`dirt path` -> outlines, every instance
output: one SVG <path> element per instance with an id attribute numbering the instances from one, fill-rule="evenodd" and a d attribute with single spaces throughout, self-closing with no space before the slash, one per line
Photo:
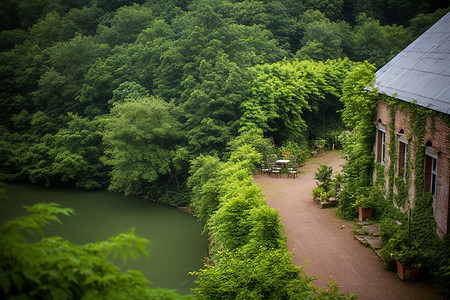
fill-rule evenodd
<path id="1" fill-rule="evenodd" d="M 333 173 L 341 169 L 340 164 L 344 163 L 336 150 L 309 160 L 302 169 L 297 179 L 280 178 L 258 175 L 254 175 L 255 182 L 259 184 L 266 196 L 268 205 L 279 210 L 288 237 L 287 241 L 288 249 L 294 253 L 293 260 L 296 265 L 303 266 L 309 276 L 320 275 L 314 285 L 325 290 L 330 277 L 338 283 L 342 293 L 355 292 L 362 299 L 442 299 L 424 282 L 409 282 L 401 281 L 394 272 L 385 270 L 382 262 L 370 249 L 363 246 L 353 237 L 352 230 L 355 226 L 352 222 L 343 221 L 337 217 L 332 209 L 321 209 L 313 202 L 311 192 L 317 181 L 313 177 L 320 163 L 329 165 L 333 167 Z"/>

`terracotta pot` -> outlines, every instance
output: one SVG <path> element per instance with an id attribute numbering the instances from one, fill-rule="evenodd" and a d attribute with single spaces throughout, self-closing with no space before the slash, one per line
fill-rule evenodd
<path id="1" fill-rule="evenodd" d="M 420 267 L 414 266 L 406 266 L 402 265 L 397 259 L 397 275 L 403 280 L 414 281 L 418 279 L 419 277 L 419 271 Z"/>
<path id="2" fill-rule="evenodd" d="M 359 210 L 359 220 L 362 221 L 365 219 L 372 217 L 372 208 L 364 208 L 359 206 L 358 208 Z"/>

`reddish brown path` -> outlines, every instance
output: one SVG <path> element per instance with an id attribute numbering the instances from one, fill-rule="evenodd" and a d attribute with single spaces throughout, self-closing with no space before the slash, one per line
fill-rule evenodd
<path id="1" fill-rule="evenodd" d="M 337 151 L 333 151 L 307 161 L 297 179 L 280 178 L 258 175 L 254 176 L 255 182 L 259 184 L 266 196 L 268 205 L 279 210 L 288 237 L 287 244 L 290 251 L 294 253 L 293 260 L 297 266 L 303 266 L 309 276 L 319 275 L 319 279 L 314 282 L 318 288 L 326 289 L 330 277 L 337 282 L 342 293 L 354 292 L 362 299 L 442 299 L 425 282 L 405 282 L 400 280 L 395 273 L 385 270 L 382 262 L 370 249 L 363 246 L 353 237 L 352 230 L 355 226 L 352 222 L 343 221 L 337 217 L 332 209 L 321 209 L 313 202 L 311 192 L 316 183 L 314 176 L 320 162 L 333 167 L 333 173 L 341 169 L 340 164 L 344 163 Z"/>

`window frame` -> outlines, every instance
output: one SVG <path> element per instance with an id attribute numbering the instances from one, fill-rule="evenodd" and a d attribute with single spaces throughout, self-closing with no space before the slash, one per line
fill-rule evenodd
<path id="1" fill-rule="evenodd" d="M 425 159 L 424 174 L 425 178 L 424 179 L 425 183 L 424 186 L 425 192 L 431 193 L 435 198 L 437 193 L 438 170 L 438 157 L 435 152 L 432 148 L 426 147 L 425 150 Z"/>
<path id="2" fill-rule="evenodd" d="M 377 150 L 376 157 L 376 163 L 380 163 L 383 164 L 385 163 L 386 153 L 386 131 L 383 129 L 378 127 L 377 129 L 376 146 L 376 152 Z"/>
<path id="3" fill-rule="evenodd" d="M 397 176 L 406 179 L 406 174 L 407 158 L 408 146 L 408 142 L 402 139 L 399 139 L 398 144 L 398 161 Z M 403 147 L 402 149 L 402 145 L 404 145 Z"/>

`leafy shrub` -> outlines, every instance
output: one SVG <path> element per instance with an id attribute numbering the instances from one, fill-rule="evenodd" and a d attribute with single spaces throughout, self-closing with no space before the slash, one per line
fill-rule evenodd
<path id="1" fill-rule="evenodd" d="M 66 208 L 60 208 L 58 204 L 50 203 L 41 203 L 26 208 L 32 215 L 20 217 L 0 227 L 0 298 L 5 299 L 33 299 L 37 298 L 48 299 L 182 299 L 182 296 L 173 291 L 161 289 L 151 289 L 149 281 L 138 271 L 129 270 L 125 273 L 121 273 L 118 267 L 112 264 L 106 257 L 112 252 L 116 257 L 119 253 L 124 261 L 129 255 L 134 259 L 140 254 L 148 255 L 146 245 L 148 241 L 134 235 L 134 229 L 103 241 L 82 245 L 75 245 L 60 237 L 46 237 L 34 242 L 28 242 L 29 234 L 43 233 L 43 228 L 53 222 L 60 222 L 57 214 L 69 215 L 73 214 L 73 210 Z"/>
<path id="2" fill-rule="evenodd" d="M 320 196 L 324 191 L 325 193 L 325 191 L 324 187 L 320 185 L 317 185 L 313 188 L 312 193 L 314 197 L 320 197 Z"/>
<path id="3" fill-rule="evenodd" d="M 196 273 L 199 285 L 195 290 L 196 294 L 202 299 L 284 299 L 313 297 L 313 293 L 309 285 L 313 279 L 307 277 L 302 269 L 293 265 L 290 254 L 284 249 L 269 249 L 262 247 L 255 251 L 249 251 L 248 247 L 244 247 L 235 251 L 221 251 L 220 254 L 221 259 L 217 260 L 215 266 L 205 268 Z"/>
<path id="4" fill-rule="evenodd" d="M 198 275 L 198 287 L 193 291 L 202 299 L 289 299 L 293 298 L 326 299 L 351 299 L 355 295 L 339 295 L 337 285 L 330 282 L 330 290 L 326 291 L 319 290 L 310 284 L 314 278 L 306 276 L 302 269 L 293 265 L 291 255 L 287 250 L 285 234 L 277 211 L 267 206 L 261 189 L 252 182 L 252 162 L 259 154 L 251 146 L 239 146 L 230 154 L 229 161 L 223 162 L 213 157 L 200 157 L 193 161 L 189 183 L 193 191 L 192 204 L 196 213 L 206 221 L 205 231 L 211 236 L 210 253 L 211 264 L 192 274 Z"/>
<path id="5" fill-rule="evenodd" d="M 258 128 L 253 128 L 249 129 L 245 129 L 236 137 L 227 144 L 227 149 L 228 153 L 223 157 L 228 158 L 232 153 L 240 147 L 246 145 L 252 146 L 256 151 L 262 155 L 262 157 L 266 157 L 267 155 L 272 154 L 274 146 L 271 140 L 267 138 L 264 138 L 262 130 Z"/>
<path id="6" fill-rule="evenodd" d="M 223 165 L 219 158 L 211 156 L 205 156 L 201 155 L 191 162 L 190 175 L 187 183 L 192 189 L 191 205 L 194 210 L 195 214 L 199 219 L 201 221 L 205 223 L 209 218 L 217 209 L 219 204 L 217 179 L 217 175 L 220 169 Z"/>
<path id="7" fill-rule="evenodd" d="M 283 154 L 284 153 L 289 153 L 289 155 L 294 155 L 296 158 L 296 162 L 300 165 L 304 164 L 305 160 L 310 157 L 310 152 L 306 145 L 307 144 L 300 144 L 289 141 L 287 141 L 278 149 L 279 151 L 279 155 Z"/>
<path id="8" fill-rule="evenodd" d="M 320 184 L 321 185 L 322 185 L 325 190 L 328 191 L 331 180 L 332 171 L 332 167 L 326 165 L 320 164 L 318 170 L 319 171 L 315 173 L 315 177 L 314 178 L 318 180 Z"/>

